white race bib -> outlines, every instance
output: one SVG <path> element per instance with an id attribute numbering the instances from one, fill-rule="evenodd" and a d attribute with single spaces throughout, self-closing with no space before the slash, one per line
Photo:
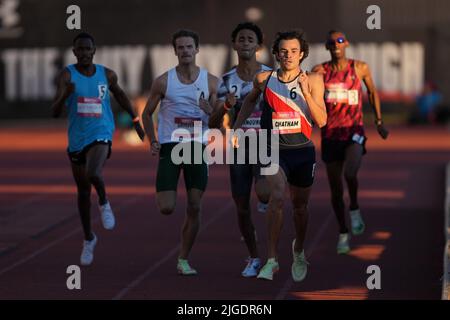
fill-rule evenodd
<path id="1" fill-rule="evenodd" d="M 330 88 L 326 90 L 325 99 L 326 103 L 335 103 L 333 102 L 342 103 L 347 103 L 348 99 L 348 90 L 343 88 Z"/>
<path id="2" fill-rule="evenodd" d="M 77 112 L 78 116 L 85 117 L 101 117 L 102 115 L 102 102 L 100 98 L 96 98 L 78 97 L 77 102 Z"/>
<path id="3" fill-rule="evenodd" d="M 231 83 L 230 85 L 229 92 L 233 94 L 237 98 L 235 99 L 240 99 L 241 97 L 241 85 L 237 84 L 235 84 Z"/>
<path id="4" fill-rule="evenodd" d="M 188 141 L 197 139 L 201 137 L 201 131 L 197 134 L 194 130 L 196 120 L 201 122 L 201 118 L 181 117 L 175 117 L 174 120 L 176 130 L 172 134 L 172 141 L 179 142 L 184 141 Z M 181 128 L 182 130 L 177 131 Z"/>
<path id="5" fill-rule="evenodd" d="M 273 112 L 272 115 L 272 122 L 273 130 L 281 134 L 286 134 L 301 133 L 301 118 L 300 113 L 296 112 Z"/>
<path id="6" fill-rule="evenodd" d="M 260 111 L 256 111 L 258 112 L 253 112 L 242 125 L 242 129 L 245 131 L 251 129 L 255 129 L 257 132 L 260 128 L 260 120 L 262 112 Z"/>
<path id="7" fill-rule="evenodd" d="M 208 97 L 205 96 L 205 92 L 201 90 L 197 89 L 196 91 L 195 89 L 196 99 L 196 100 L 199 105 L 200 98 L 207 100 L 208 100 Z"/>
<path id="8" fill-rule="evenodd" d="M 348 104 L 351 105 L 358 105 L 359 99 L 358 90 L 348 90 Z"/>
<path id="9" fill-rule="evenodd" d="M 358 105 L 359 101 L 359 95 L 358 90 L 348 90 L 344 88 L 327 88 L 326 90 L 325 97 L 325 101 L 328 103 L 346 103 L 350 105 Z"/>

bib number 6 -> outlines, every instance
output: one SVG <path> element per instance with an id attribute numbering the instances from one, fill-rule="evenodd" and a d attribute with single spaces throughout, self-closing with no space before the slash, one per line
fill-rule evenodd
<path id="1" fill-rule="evenodd" d="M 297 96 L 297 94 L 295 90 L 297 88 L 293 87 L 290 91 L 290 98 L 293 100 L 295 100 Z"/>

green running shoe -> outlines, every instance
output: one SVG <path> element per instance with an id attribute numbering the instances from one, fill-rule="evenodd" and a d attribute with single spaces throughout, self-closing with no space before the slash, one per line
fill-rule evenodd
<path id="1" fill-rule="evenodd" d="M 178 270 L 178 274 L 183 275 L 197 275 L 197 271 L 190 266 L 188 262 L 188 260 L 182 259 L 178 259 L 177 270 Z"/>
<path id="2" fill-rule="evenodd" d="M 270 258 L 260 271 L 257 277 L 259 279 L 273 280 L 273 274 L 279 271 L 279 265 L 275 258 Z"/>
<path id="3" fill-rule="evenodd" d="M 347 254 L 349 251 L 350 253 L 349 238 L 350 238 L 348 233 L 341 233 L 339 235 L 337 247 L 337 253 L 340 254 Z"/>
<path id="4" fill-rule="evenodd" d="M 304 252 L 304 250 L 303 249 L 301 253 L 299 253 L 294 250 L 295 246 L 296 239 L 294 239 L 292 243 L 292 249 L 293 261 L 292 265 L 291 270 L 292 277 L 295 282 L 299 282 L 303 280 L 306 277 L 308 265 L 309 264 L 306 260 Z"/>

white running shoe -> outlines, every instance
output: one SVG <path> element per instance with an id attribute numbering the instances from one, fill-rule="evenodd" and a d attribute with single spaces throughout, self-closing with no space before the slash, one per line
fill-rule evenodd
<path id="1" fill-rule="evenodd" d="M 101 218 L 104 229 L 111 230 L 114 228 L 115 224 L 115 218 L 109 202 L 109 200 L 106 204 L 99 206 L 99 209 L 101 213 Z"/>
<path id="2" fill-rule="evenodd" d="M 359 209 L 355 209 L 357 210 L 350 210 L 351 226 L 353 235 L 360 235 L 364 232 L 365 228 L 365 224 L 364 223 Z"/>
<path id="3" fill-rule="evenodd" d="M 350 253 L 349 239 L 350 237 L 348 233 L 341 233 L 339 235 L 337 247 L 337 253 L 340 254 L 347 254 L 349 251 Z"/>
<path id="4" fill-rule="evenodd" d="M 87 266 L 91 264 L 92 264 L 94 257 L 94 249 L 97 243 L 97 238 L 95 234 L 93 234 L 94 238 L 90 241 L 84 240 L 83 243 L 83 247 L 80 259 L 80 262 L 82 266 Z"/>
<path id="5" fill-rule="evenodd" d="M 258 258 L 248 258 L 247 260 L 247 264 L 245 268 L 242 273 L 241 273 L 243 277 L 256 277 L 258 274 L 259 270 L 261 267 L 261 260 Z"/>
<path id="6" fill-rule="evenodd" d="M 258 201 L 257 206 L 257 211 L 261 213 L 266 213 L 267 210 L 269 205 L 268 204 L 267 202 L 265 205 L 265 203 Z"/>
<path id="7" fill-rule="evenodd" d="M 294 239 L 292 243 L 292 248 L 293 262 L 291 268 L 291 273 L 292 277 L 295 282 L 299 282 L 303 280 L 306 276 L 309 262 L 307 261 L 305 257 L 304 251 L 303 249 L 300 253 L 295 251 L 295 245 L 296 239 Z"/>

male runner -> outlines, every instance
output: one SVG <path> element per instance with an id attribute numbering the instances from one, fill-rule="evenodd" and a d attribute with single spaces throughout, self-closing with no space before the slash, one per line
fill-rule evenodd
<path id="1" fill-rule="evenodd" d="M 211 128 L 220 128 L 225 114 L 230 114 L 231 126 L 238 115 L 243 101 L 252 88 L 252 84 L 256 74 L 262 71 L 267 71 L 272 69 L 256 61 L 256 52 L 260 49 L 263 42 L 263 35 L 261 30 L 256 24 L 248 22 L 238 24 L 232 32 L 231 37 L 234 49 L 238 55 L 238 65 L 222 76 L 222 81 L 218 91 L 218 102 L 209 122 Z M 269 188 L 266 180 L 260 173 L 260 165 L 248 163 L 249 146 L 246 142 L 246 164 L 237 164 L 236 157 L 234 163 L 229 165 L 232 195 L 236 206 L 239 228 L 250 255 L 245 268 L 241 275 L 245 277 L 253 277 L 257 276 L 261 263 L 257 250 L 255 229 L 251 218 L 250 199 L 253 180 L 255 181 L 255 192 L 261 204 L 257 204 L 261 210 L 269 200 Z M 259 130 L 260 126 L 261 109 L 259 103 L 262 101 L 260 97 L 257 107 L 248 120 L 242 126 L 243 130 Z M 257 151 L 256 146 L 252 150 Z"/>
<path id="2" fill-rule="evenodd" d="M 345 51 L 349 43 L 344 33 L 334 30 L 329 32 L 326 45 L 332 60 L 313 67 L 313 71 L 323 75 L 325 87 L 325 99 L 328 117 L 327 125 L 321 129 L 322 160 L 326 163 L 328 179 L 331 191 L 331 201 L 339 226 L 339 234 L 337 248 L 337 254 L 347 254 L 350 250 L 349 235 L 345 220 L 345 206 L 343 197 L 344 189 L 342 179 L 343 174 L 347 183 L 350 200 L 350 213 L 352 232 L 355 236 L 364 233 L 365 226 L 360 211 L 357 197 L 358 189 L 358 182 L 357 175 L 361 164 L 362 156 L 366 153 L 365 144 L 367 139 L 363 125 L 362 98 L 362 89 L 361 80 L 366 86 L 370 103 L 375 115 L 375 122 L 379 135 L 385 140 L 388 136 L 388 132 L 385 128 L 381 117 L 380 102 L 368 65 L 364 62 L 346 58 Z"/>
<path id="3" fill-rule="evenodd" d="M 322 77 L 317 74 L 306 74 L 301 68 L 301 63 L 308 55 L 309 47 L 302 32 L 295 30 L 277 33 L 273 46 L 272 51 L 280 65 L 280 69 L 257 74 L 254 83 L 254 87 L 245 100 L 233 129 L 239 129 L 252 112 L 261 93 L 264 93 L 264 104 L 261 119 L 261 129 L 278 134 L 279 142 L 279 150 L 269 147 L 272 153 L 279 152 L 279 169 L 276 174 L 267 176 L 270 188 L 270 198 L 268 212 L 269 238 L 268 245 L 268 261 L 260 271 L 257 277 L 262 279 L 273 280 L 273 274 L 279 270 L 277 251 L 278 241 L 282 226 L 285 189 L 289 185 L 291 200 L 293 208 L 296 237 L 292 243 L 293 262 L 291 272 L 294 281 L 301 281 L 305 278 L 307 271 L 307 264 L 303 247 L 306 232 L 308 216 L 307 206 L 314 177 L 315 157 L 315 147 L 310 139 L 313 123 L 320 127 L 324 126 L 326 122 L 326 111 L 323 99 L 323 84 Z M 235 145 L 239 145 L 235 135 L 233 141 Z"/>
<path id="4" fill-rule="evenodd" d="M 57 117 L 62 113 L 63 108 L 67 108 L 69 121 L 68 134 L 69 143 L 68 152 L 74 178 L 77 185 L 78 197 L 78 206 L 85 238 L 81 258 L 81 265 L 90 265 L 93 261 L 94 248 L 97 242 L 97 238 L 91 228 L 90 210 L 91 204 L 90 200 L 91 184 L 95 187 L 99 200 L 99 207 L 104 228 L 109 230 L 114 228 L 115 220 L 111 206 L 107 198 L 102 173 L 102 169 L 106 161 L 110 157 L 113 132 L 115 127 L 113 114 L 111 109 L 109 91 L 111 91 L 119 104 L 133 118 L 134 128 L 142 140 L 146 136 L 127 96 L 118 83 L 117 76 L 115 72 L 101 65 L 93 64 L 93 59 L 96 49 L 93 37 L 86 33 L 80 33 L 73 39 L 73 52 L 77 60 L 76 64 L 67 66 L 59 75 L 56 96 L 52 106 L 53 116 Z"/>
<path id="5" fill-rule="evenodd" d="M 151 145 L 152 154 L 159 153 L 159 159 L 156 184 L 156 197 L 158 208 L 162 214 L 169 215 L 175 210 L 178 179 L 182 169 L 187 193 L 187 207 L 185 219 L 182 229 L 181 247 L 178 259 L 177 270 L 180 275 L 194 275 L 198 272 L 190 266 L 187 260 L 199 229 L 201 203 L 202 197 L 207 185 L 208 175 L 208 168 L 203 156 L 198 154 L 202 160 L 202 164 L 188 163 L 175 164 L 172 158 L 172 151 L 178 144 L 183 143 L 191 144 L 191 150 L 202 154 L 206 143 L 202 136 L 196 136 L 194 130 L 194 122 L 201 123 L 203 132 L 208 129 L 208 120 L 216 100 L 218 79 L 196 65 L 196 56 L 199 51 L 199 38 L 196 33 L 188 30 L 180 30 L 173 35 L 172 42 L 178 61 L 178 65 L 158 77 L 152 84 L 150 95 L 144 110 L 144 126 Z M 155 134 L 152 115 L 160 101 L 161 103 L 158 118 L 158 138 Z M 177 129 L 187 129 L 191 136 L 179 135 Z M 192 161 L 195 154 L 190 154 Z"/>

